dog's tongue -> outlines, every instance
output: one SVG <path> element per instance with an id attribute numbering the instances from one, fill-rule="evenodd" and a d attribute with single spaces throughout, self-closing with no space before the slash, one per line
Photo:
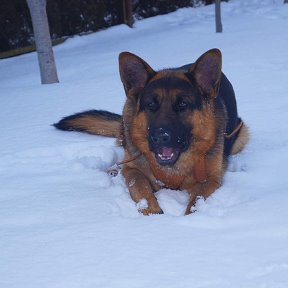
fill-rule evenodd
<path id="1" fill-rule="evenodd" d="M 173 148 L 163 147 L 161 152 L 162 156 L 166 158 L 170 158 L 172 157 L 174 153 L 173 152 Z"/>

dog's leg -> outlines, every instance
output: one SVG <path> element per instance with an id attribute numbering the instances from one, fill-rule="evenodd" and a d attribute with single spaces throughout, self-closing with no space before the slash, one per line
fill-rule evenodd
<path id="1" fill-rule="evenodd" d="M 186 209 L 185 215 L 195 212 L 195 206 L 198 197 L 202 197 L 206 200 L 213 192 L 221 186 L 224 172 L 226 165 L 226 158 L 223 157 L 223 146 L 217 145 L 219 150 L 212 158 L 206 159 L 206 166 L 205 164 L 206 169 L 207 181 L 203 183 L 201 183 L 194 178 L 190 179 L 194 182 L 190 183 L 186 183 L 186 189 L 190 195 L 190 199 L 188 205 Z"/>
<path id="2" fill-rule="evenodd" d="M 137 203 L 141 203 L 139 202 L 144 200 L 148 201 L 143 206 L 138 208 L 139 212 L 145 215 L 156 214 L 162 214 L 163 212 L 158 203 L 156 198 L 153 193 L 153 190 L 149 181 L 140 171 L 134 168 L 131 168 L 127 166 L 123 166 L 122 173 L 124 177 L 132 199 Z"/>
<path id="3" fill-rule="evenodd" d="M 191 193 L 190 194 L 190 199 L 188 205 L 186 209 L 185 216 L 194 212 L 193 208 L 195 205 L 198 198 L 198 197 L 202 197 L 206 200 L 213 192 L 221 186 L 220 182 L 220 178 L 219 180 L 209 180 L 205 183 L 197 183 L 193 188 L 193 190 L 187 192 Z"/>

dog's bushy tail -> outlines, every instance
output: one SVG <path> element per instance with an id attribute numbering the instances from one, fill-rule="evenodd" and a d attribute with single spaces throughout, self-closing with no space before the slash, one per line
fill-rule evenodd
<path id="1" fill-rule="evenodd" d="M 103 136 L 119 138 L 121 137 L 122 117 L 121 115 L 101 110 L 91 110 L 75 114 L 65 117 L 57 123 L 53 124 L 53 126 L 60 130 L 69 131 L 74 131 L 83 132 L 95 135 L 99 135 Z"/>

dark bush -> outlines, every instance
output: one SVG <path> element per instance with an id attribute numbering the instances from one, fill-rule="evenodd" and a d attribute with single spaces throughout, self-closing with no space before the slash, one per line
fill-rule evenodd
<path id="1" fill-rule="evenodd" d="M 124 23 L 123 8 L 123 0 L 47 0 L 47 12 L 52 40 L 68 36 L 95 31 L 122 23 Z M 0 0 L 0 52 L 18 48 L 33 44 L 34 42 L 32 27 L 29 10 L 25 0 Z M 200 3 L 210 3 L 215 1 L 209 0 L 131 0 L 133 4 L 133 13 L 135 18 L 140 19 L 168 13 L 182 7 L 189 7 L 194 6 Z"/>

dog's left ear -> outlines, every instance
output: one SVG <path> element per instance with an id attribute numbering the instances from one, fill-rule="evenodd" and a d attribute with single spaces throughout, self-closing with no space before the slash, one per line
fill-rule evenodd
<path id="1" fill-rule="evenodd" d="M 119 64 L 120 76 L 126 92 L 127 96 L 128 96 L 131 89 L 137 90 L 143 88 L 147 83 L 156 73 L 144 60 L 137 56 L 131 53 L 127 52 L 122 52 L 119 56 Z"/>
<path id="2" fill-rule="evenodd" d="M 201 56 L 199 58 L 191 68 L 188 72 L 192 75 L 201 91 L 209 98 L 212 99 L 217 97 L 221 79 L 222 57 L 219 49 L 211 49 L 205 53 Z"/>

